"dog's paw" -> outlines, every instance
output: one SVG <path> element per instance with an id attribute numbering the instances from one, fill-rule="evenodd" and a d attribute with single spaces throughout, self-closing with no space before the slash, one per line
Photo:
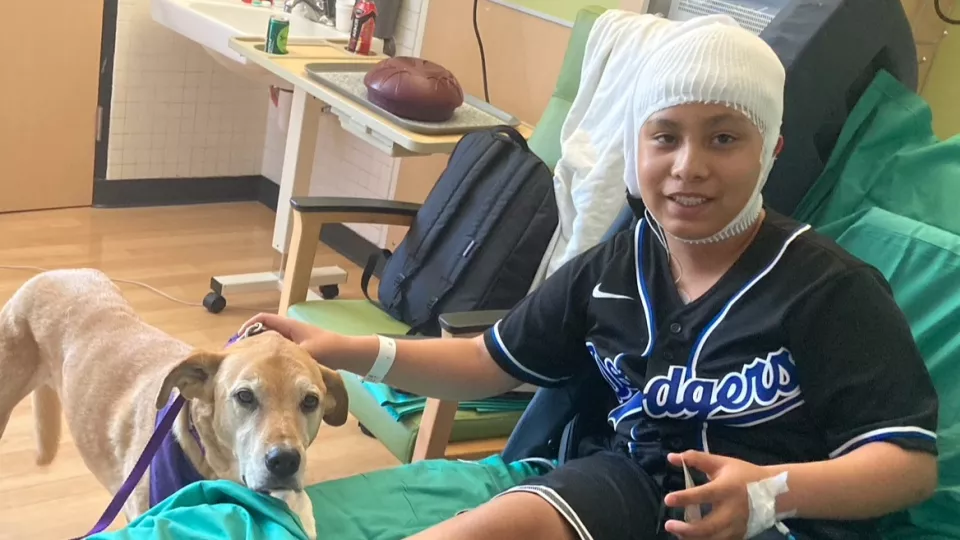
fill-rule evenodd
<path id="1" fill-rule="evenodd" d="M 311 500 L 305 491 L 283 490 L 269 491 L 269 495 L 284 501 L 288 506 L 300 519 L 309 540 L 316 540 L 316 524 Z"/>

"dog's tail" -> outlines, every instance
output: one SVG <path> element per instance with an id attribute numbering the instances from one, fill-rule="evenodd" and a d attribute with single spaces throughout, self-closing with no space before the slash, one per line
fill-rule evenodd
<path id="1" fill-rule="evenodd" d="M 48 385 L 44 384 L 35 389 L 32 396 L 32 400 L 37 448 L 37 465 L 46 465 L 52 462 L 58 451 L 61 433 L 61 402 L 55 389 Z"/>

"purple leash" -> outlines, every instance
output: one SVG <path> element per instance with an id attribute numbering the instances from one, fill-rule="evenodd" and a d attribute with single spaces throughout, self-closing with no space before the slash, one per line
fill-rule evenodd
<path id="1" fill-rule="evenodd" d="M 185 399 L 179 395 L 174 400 L 172 404 L 162 415 L 156 428 L 131 472 L 111 501 L 98 521 L 88 533 L 72 540 L 81 540 L 104 531 L 117 517 L 128 499 L 148 468 L 166 436 L 171 430 L 175 420 L 185 403 Z M 258 322 L 246 330 L 243 334 L 232 337 L 228 342 L 228 346 L 243 338 L 258 334 L 266 329 Z"/>
<path id="2" fill-rule="evenodd" d="M 177 395 L 171 407 L 166 410 L 162 416 L 157 428 L 151 437 L 133 469 L 108 506 L 97 523 L 90 532 L 72 540 L 80 540 L 104 531 L 118 516 L 123 506 L 142 477 L 147 470 L 153 458 L 160 447 L 163 440 L 170 431 L 177 416 L 185 402 L 184 397 Z"/>

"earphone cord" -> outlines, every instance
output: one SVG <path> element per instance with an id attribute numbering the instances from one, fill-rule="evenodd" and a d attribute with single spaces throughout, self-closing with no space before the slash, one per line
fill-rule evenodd
<path id="1" fill-rule="evenodd" d="M 954 19 L 944 13 L 942 9 L 940 0 L 934 0 L 934 7 L 937 14 L 940 19 L 949 24 L 954 25 L 960 25 L 960 19 Z"/>
<path id="2" fill-rule="evenodd" d="M 644 208 L 644 214 L 652 232 L 657 238 L 665 250 L 668 256 L 668 266 L 674 262 L 676 263 L 679 271 L 674 280 L 674 284 L 678 286 L 683 274 L 683 268 L 680 262 L 672 257 L 672 254 L 666 241 L 665 232 L 658 222 L 653 219 L 652 215 L 647 208 Z"/>

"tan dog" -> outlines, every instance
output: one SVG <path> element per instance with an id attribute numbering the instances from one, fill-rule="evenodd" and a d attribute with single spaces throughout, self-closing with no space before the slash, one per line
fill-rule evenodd
<path id="1" fill-rule="evenodd" d="M 0 311 L 0 438 L 15 405 L 32 391 L 40 464 L 50 463 L 58 448 L 62 404 L 75 443 L 88 468 L 113 495 L 120 488 L 153 433 L 158 409 L 166 405 L 175 389 L 188 400 L 173 426 L 173 433 L 193 467 L 205 478 L 234 480 L 260 492 L 276 492 L 296 511 L 306 505 L 301 518 L 311 538 L 316 531 L 303 485 L 306 448 L 314 441 L 322 420 L 331 425 L 343 425 L 348 414 L 347 395 L 339 374 L 319 365 L 303 349 L 273 331 L 243 339 L 221 351 L 196 350 L 139 319 L 110 278 L 96 270 L 60 270 L 37 275 L 22 286 Z M 149 508 L 149 477 L 145 475 L 123 509 L 128 519 L 134 519 Z M 191 420 L 203 449 L 190 433 Z"/>

